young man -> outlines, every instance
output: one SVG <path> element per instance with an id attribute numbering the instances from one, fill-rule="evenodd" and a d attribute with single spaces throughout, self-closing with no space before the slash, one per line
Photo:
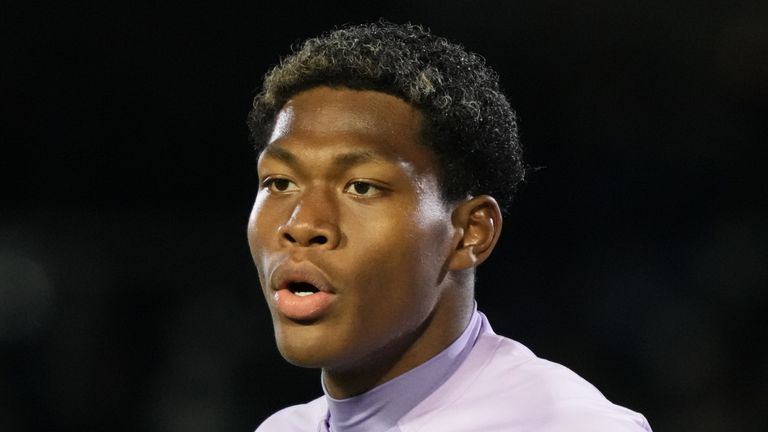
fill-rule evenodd
<path id="1" fill-rule="evenodd" d="M 487 320 L 474 306 L 474 269 L 491 254 L 503 226 L 499 202 L 507 203 L 524 173 L 514 114 L 499 88 L 497 76 L 479 57 L 416 26 L 380 23 L 343 28 L 310 40 L 266 76 L 262 92 L 256 96 L 249 123 L 257 149 L 260 186 L 249 222 L 248 240 L 273 321 L 276 341 L 282 356 L 295 365 L 322 369 L 323 398 L 285 409 L 268 418 L 257 431 L 440 431 L 547 431 L 592 432 L 651 431 L 643 416 L 610 403 L 594 387 L 563 366 L 538 358 L 520 343 L 494 334 Z"/>

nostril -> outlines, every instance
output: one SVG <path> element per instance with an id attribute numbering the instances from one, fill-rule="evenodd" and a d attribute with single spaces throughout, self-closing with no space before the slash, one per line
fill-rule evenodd
<path id="1" fill-rule="evenodd" d="M 310 240 L 310 244 L 317 244 L 321 245 L 327 243 L 327 237 L 322 235 L 319 235 L 314 237 Z"/>
<path id="2" fill-rule="evenodd" d="M 317 235 L 310 238 L 307 245 L 317 244 L 315 245 L 323 245 L 328 242 L 328 238 L 324 235 Z M 283 237 L 291 243 L 300 243 L 292 236 L 288 232 L 283 233 Z"/>

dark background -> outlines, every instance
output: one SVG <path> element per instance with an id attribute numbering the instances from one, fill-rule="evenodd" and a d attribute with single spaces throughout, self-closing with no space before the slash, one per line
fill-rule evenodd
<path id="1" fill-rule="evenodd" d="M 297 41 L 342 23 L 386 19 L 421 23 L 483 55 L 499 73 L 512 105 L 518 110 L 529 165 L 540 167 L 521 191 L 506 221 L 502 247 L 479 272 L 478 301 L 498 332 L 524 342 L 539 355 L 563 363 L 596 384 L 609 399 L 644 413 L 656 431 L 762 431 L 768 429 L 768 359 L 764 353 L 768 278 L 764 169 L 768 105 L 768 9 L 765 2 L 672 2 L 547 0 L 512 2 L 394 2 L 374 7 L 364 3 L 274 2 L 143 5 L 133 2 L 95 2 L 90 6 L 59 2 L 31 2 L 4 9 L 0 17 L 0 116 L 0 431 L 249 431 L 275 409 L 319 395 L 319 373 L 287 366 L 274 348 L 270 323 L 246 245 L 245 228 L 257 181 L 244 119 L 262 74 Z"/>

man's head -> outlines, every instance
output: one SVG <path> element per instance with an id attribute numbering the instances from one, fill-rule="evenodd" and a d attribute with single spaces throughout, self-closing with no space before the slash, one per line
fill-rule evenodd
<path id="1" fill-rule="evenodd" d="M 500 234 L 501 218 L 499 206 L 488 193 L 507 195 L 522 176 L 520 150 L 516 140 L 514 118 L 491 73 L 478 58 L 413 26 L 375 25 L 347 28 L 311 41 L 267 76 L 264 91 L 257 96 L 249 119 L 259 153 L 258 167 L 260 186 L 248 226 L 249 245 L 272 316 L 278 347 L 286 359 L 298 365 L 324 368 L 326 387 L 336 396 L 355 394 L 409 370 L 442 350 L 464 329 L 473 306 L 473 268 L 489 256 Z M 509 167 L 509 179 L 498 173 Z"/>
<path id="2" fill-rule="evenodd" d="M 483 58 L 416 25 L 398 25 L 387 23 L 376 23 L 342 28 L 307 41 L 266 75 L 262 91 L 256 97 L 249 118 L 252 139 L 258 152 L 266 145 L 272 132 L 276 115 L 290 97 L 304 90 L 320 85 L 362 90 L 375 90 L 398 97 L 419 109 L 424 117 L 420 140 L 432 149 L 438 158 L 441 175 L 441 190 L 449 201 L 485 194 L 493 196 L 503 207 L 507 206 L 517 185 L 525 178 L 515 114 L 499 87 L 498 75 L 484 63 Z"/>

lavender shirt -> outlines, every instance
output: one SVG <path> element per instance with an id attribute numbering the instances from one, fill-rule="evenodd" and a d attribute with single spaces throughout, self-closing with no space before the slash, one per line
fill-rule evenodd
<path id="1" fill-rule="evenodd" d="M 256 432 L 464 432 L 468 431 L 559 432 L 651 432 L 650 427 L 642 415 L 611 403 L 593 386 L 565 367 L 537 357 L 522 344 L 495 334 L 483 314 L 475 311 L 467 328 L 457 340 L 436 356 L 414 369 L 363 394 L 339 401 L 326 395 L 306 404 L 286 408 L 271 416 L 258 428 Z"/>

